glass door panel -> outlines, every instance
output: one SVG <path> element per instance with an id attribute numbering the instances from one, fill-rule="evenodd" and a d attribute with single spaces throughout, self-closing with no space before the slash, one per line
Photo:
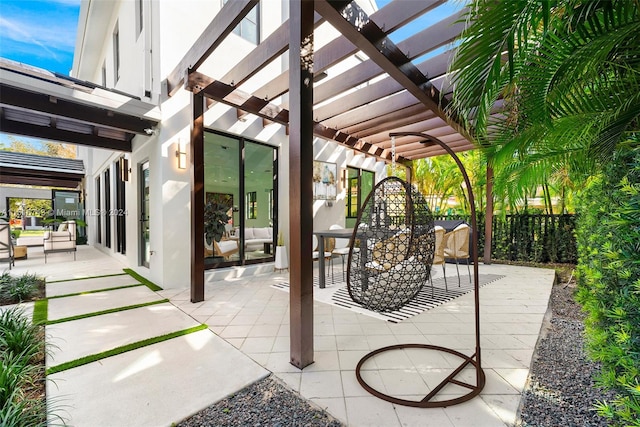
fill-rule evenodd
<path id="1" fill-rule="evenodd" d="M 149 218 L 150 206 L 149 201 L 150 193 L 149 162 L 145 162 L 140 165 L 140 202 L 140 224 L 139 228 L 140 238 L 140 264 L 148 268 L 149 266 L 151 250 L 150 249 Z"/>
<path id="2" fill-rule="evenodd" d="M 205 189 L 205 251 L 205 266 L 231 265 L 240 263 L 242 254 L 242 247 L 240 226 L 244 208 L 244 196 L 241 191 L 240 158 L 240 143 L 237 139 L 205 131 L 204 159 Z"/>
<path id="3" fill-rule="evenodd" d="M 272 197 L 274 189 L 274 148 L 253 142 L 245 141 L 244 152 L 244 190 L 246 201 L 245 229 L 244 242 L 246 261 L 272 259 L 274 250 L 274 224 L 272 216 Z"/>

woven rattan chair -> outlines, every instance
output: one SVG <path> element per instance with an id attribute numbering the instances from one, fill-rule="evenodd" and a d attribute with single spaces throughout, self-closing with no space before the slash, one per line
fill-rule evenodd
<path id="1" fill-rule="evenodd" d="M 448 286 L 446 277 L 445 258 L 444 252 L 445 250 L 445 235 L 446 231 L 443 227 L 439 226 L 434 226 L 435 240 L 435 251 L 432 265 L 442 265 L 444 281 L 445 283 L 445 290 L 448 291 Z M 432 278 L 430 276 L 430 282 L 433 290 Z"/>
<path id="2" fill-rule="evenodd" d="M 404 181 L 396 177 L 390 177 L 381 181 L 376 185 L 363 205 L 358 218 L 350 248 L 347 281 L 350 296 L 356 302 L 369 309 L 380 312 L 394 310 L 400 308 L 416 296 L 424 284 L 429 282 L 436 240 L 432 215 L 423 196 Z"/>
<path id="3" fill-rule="evenodd" d="M 466 261 L 469 275 L 469 280 L 471 284 L 471 274 L 469 264 L 469 259 L 470 255 L 469 250 L 469 239 L 470 227 L 466 224 L 460 224 L 453 230 L 445 234 L 445 243 L 444 254 L 445 258 L 454 259 L 456 266 L 458 277 L 458 283 L 460 287 L 459 259 L 460 261 L 462 259 Z"/>

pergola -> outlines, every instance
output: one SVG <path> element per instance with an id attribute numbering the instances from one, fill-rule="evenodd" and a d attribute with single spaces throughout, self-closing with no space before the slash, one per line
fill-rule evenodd
<path id="1" fill-rule="evenodd" d="M 182 87 L 192 93 L 192 127 L 190 148 L 192 236 L 203 235 L 204 172 L 203 157 L 203 117 L 206 107 L 205 99 L 235 107 L 240 115 L 253 114 L 262 118 L 265 125 L 274 121 L 287 127 L 289 133 L 290 273 L 291 363 L 301 368 L 313 362 L 313 296 L 311 242 L 313 215 L 312 186 L 313 138 L 322 137 L 384 161 L 408 164 L 413 160 L 443 154 L 447 151 L 422 137 L 406 133 L 419 133 L 435 137 L 457 152 L 475 148 L 473 138 L 467 134 L 455 116 L 445 113 L 453 92 L 447 73 L 451 55 L 450 49 L 414 65 L 413 61 L 438 48 L 449 45 L 462 32 L 464 10 L 450 16 L 396 44 L 387 35 L 442 4 L 445 0 L 393 1 L 369 17 L 356 3 L 349 0 L 290 0 L 289 19 L 267 37 L 221 78 L 213 78 L 198 70 L 260 0 L 228 1 L 166 79 L 169 97 Z M 193 238 L 192 243 L 191 301 L 195 302 L 204 300 L 204 241 Z M 289 68 L 250 93 L 242 85 L 288 51 Z M 314 82 L 314 77 L 358 52 L 368 58 L 328 80 Z M 314 28 L 325 22 L 334 27 L 341 35 L 316 51 L 313 41 Z M 273 102 L 287 93 L 289 102 Z M 390 133 L 405 133 L 391 142 Z"/>
<path id="2" fill-rule="evenodd" d="M 49 140 L 127 152 L 131 152 L 132 139 L 137 135 L 145 135 L 161 121 L 157 107 L 125 93 L 24 64 L 0 58 L 0 131 L 8 133 Z"/>

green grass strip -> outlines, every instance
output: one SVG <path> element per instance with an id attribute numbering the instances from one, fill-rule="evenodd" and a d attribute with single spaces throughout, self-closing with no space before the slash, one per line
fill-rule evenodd
<path id="1" fill-rule="evenodd" d="M 114 290 L 130 288 L 134 287 L 145 286 L 142 284 L 138 283 L 136 284 L 119 286 L 115 287 L 101 289 L 81 292 L 52 296 L 47 299 L 52 299 L 68 297 L 75 296 L 84 295 L 102 292 Z"/>
<path id="2" fill-rule="evenodd" d="M 47 320 L 48 310 L 48 299 L 43 299 L 35 301 L 32 320 L 34 324 L 46 324 Z"/>
<path id="3" fill-rule="evenodd" d="M 147 286 L 150 290 L 155 291 L 163 290 L 162 289 L 162 288 L 145 278 L 140 275 L 131 269 L 123 269 L 125 272 L 137 280 L 141 283 Z"/>
<path id="4" fill-rule="evenodd" d="M 197 326 L 179 331 L 174 332 L 156 337 L 147 339 L 115 348 L 107 351 L 87 356 L 51 367 L 46 370 L 46 375 L 54 374 L 59 372 L 77 367 L 103 359 L 154 344 L 185 335 L 200 331 L 209 328 L 205 323 Z"/>
<path id="5" fill-rule="evenodd" d="M 167 299 L 162 299 L 162 300 L 120 307 L 102 311 L 89 313 L 70 317 L 53 320 L 46 321 L 46 324 L 49 325 L 60 323 L 92 317 L 107 314 L 114 313 L 147 306 L 164 303 L 170 301 Z"/>
<path id="6" fill-rule="evenodd" d="M 53 283 L 84 280 L 91 279 L 108 277 L 119 276 L 125 275 L 127 273 L 117 273 L 113 274 L 110 274 L 94 276 L 83 277 L 70 279 L 59 280 L 51 281 L 47 281 L 48 284 Z"/>

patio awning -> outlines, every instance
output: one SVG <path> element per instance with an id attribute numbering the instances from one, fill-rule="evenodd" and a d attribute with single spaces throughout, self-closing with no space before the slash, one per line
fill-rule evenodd
<path id="1" fill-rule="evenodd" d="M 462 129 L 457 118 L 443 113 L 451 99 L 453 90 L 448 69 L 452 53 L 451 44 L 464 28 L 463 16 L 464 10 L 456 12 L 394 44 L 388 34 L 403 29 L 412 22 L 446 2 L 442 0 L 408 1 L 392 1 L 369 17 L 355 2 L 315 0 L 315 27 L 327 23 L 337 30 L 337 37 L 315 51 L 313 60 L 314 84 L 313 114 L 315 135 L 389 162 L 392 158 L 391 132 L 422 132 L 438 138 L 457 152 L 475 148 L 473 138 Z M 215 79 L 198 70 L 216 52 L 243 17 L 257 4 L 259 0 L 237 0 L 226 4 L 166 80 L 170 95 L 183 85 L 195 94 L 200 93 L 211 100 L 237 108 L 240 115 L 250 113 L 262 117 L 266 123 L 273 122 L 289 125 L 289 110 L 286 96 L 290 90 L 288 69 L 260 85 L 255 84 L 261 72 L 273 62 L 287 55 L 289 48 L 289 21 L 284 22 L 223 76 Z M 395 158 L 400 162 L 443 154 L 441 147 L 424 145 L 418 136 L 396 137 Z M 359 65 L 340 69 L 340 63 L 351 57 L 358 58 Z M 329 76 L 320 82 L 318 76 Z"/>
<path id="2" fill-rule="evenodd" d="M 81 160 L 74 159 L 50 157 L 32 154 L 4 151 L 0 151 L 0 184 L 14 184 L 69 188 L 75 189 L 82 181 L 85 174 L 84 165 Z"/>
<path id="3" fill-rule="evenodd" d="M 160 116 L 157 106 L 143 102 L 139 99 L 115 90 L 107 89 L 91 83 L 78 80 L 42 69 L 0 58 L 0 131 L 13 134 L 55 141 L 130 152 L 132 139 L 136 135 L 147 135 L 160 120 Z"/>

